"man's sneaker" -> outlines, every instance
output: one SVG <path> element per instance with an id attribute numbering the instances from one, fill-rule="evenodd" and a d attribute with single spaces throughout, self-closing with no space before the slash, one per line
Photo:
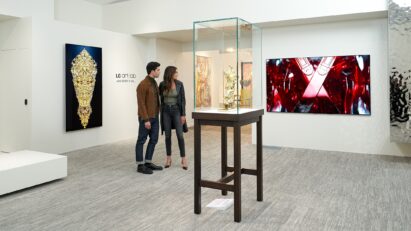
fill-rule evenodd
<path id="1" fill-rule="evenodd" d="M 160 166 L 158 166 L 152 163 L 147 163 L 143 164 L 146 165 L 144 166 L 152 170 L 162 170 L 164 169 Z"/>
<path id="2" fill-rule="evenodd" d="M 153 171 L 149 168 L 142 164 L 140 164 L 139 166 L 138 164 L 137 171 L 138 172 L 139 172 L 143 174 L 153 174 Z"/>

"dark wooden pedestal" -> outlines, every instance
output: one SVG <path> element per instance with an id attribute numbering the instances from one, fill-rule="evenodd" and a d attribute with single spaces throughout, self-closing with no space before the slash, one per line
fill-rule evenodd
<path id="1" fill-rule="evenodd" d="M 211 188 L 221 190 L 223 195 L 227 195 L 227 191 L 234 192 L 234 222 L 241 222 L 241 174 L 255 175 L 257 179 L 257 201 L 263 201 L 263 181 L 262 158 L 262 117 L 264 113 L 263 109 L 260 110 L 253 110 L 238 114 L 227 114 L 207 112 L 193 112 L 194 126 L 194 175 L 194 210 L 195 214 L 201 214 L 201 187 Z M 201 180 L 201 125 L 221 126 L 221 179 L 217 181 Z M 249 169 L 241 168 L 241 126 L 257 122 L 257 148 L 256 152 L 257 158 L 256 169 Z M 227 166 L 227 127 L 234 127 L 234 167 Z M 228 172 L 233 172 L 233 174 L 227 175 Z M 233 180 L 234 184 L 228 184 Z"/>

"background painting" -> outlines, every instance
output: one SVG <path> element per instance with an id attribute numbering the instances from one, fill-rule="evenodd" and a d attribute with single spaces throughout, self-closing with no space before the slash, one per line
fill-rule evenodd
<path id="1" fill-rule="evenodd" d="M 66 44 L 65 48 L 66 52 L 66 131 L 71 131 L 102 126 L 102 49 L 95 47 L 76 45 L 70 44 Z"/>
<path id="2" fill-rule="evenodd" d="M 241 65 L 241 106 L 244 106 L 251 107 L 252 103 L 252 62 L 242 62 Z"/>
<path id="3" fill-rule="evenodd" d="M 196 56 L 196 85 L 195 83 L 196 89 L 196 107 L 210 107 L 211 105 L 211 91 L 210 87 L 211 77 L 211 66 L 210 57 Z"/>
<path id="4" fill-rule="evenodd" d="M 370 88 L 370 55 L 358 55 L 356 56 L 340 56 L 320 57 L 292 58 L 270 59 L 266 61 L 267 87 L 267 112 L 273 112 L 321 113 L 334 114 L 352 114 L 371 115 Z"/>

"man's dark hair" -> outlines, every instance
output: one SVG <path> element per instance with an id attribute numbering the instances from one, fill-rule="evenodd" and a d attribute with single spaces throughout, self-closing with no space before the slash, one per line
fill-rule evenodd
<path id="1" fill-rule="evenodd" d="M 156 62 L 149 62 L 146 67 L 147 73 L 148 74 L 152 73 L 151 72 L 151 71 L 155 71 L 160 65 L 160 63 Z"/>

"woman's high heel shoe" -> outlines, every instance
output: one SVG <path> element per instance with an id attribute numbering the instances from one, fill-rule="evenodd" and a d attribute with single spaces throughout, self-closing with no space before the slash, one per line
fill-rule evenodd
<path id="1" fill-rule="evenodd" d="M 181 161 L 182 167 L 184 170 L 188 170 L 188 167 L 186 162 L 185 164 L 183 160 Z"/>
<path id="2" fill-rule="evenodd" d="M 172 165 L 171 164 L 172 160 L 170 159 L 169 163 L 167 160 L 165 166 L 163 167 L 168 168 Z"/>

